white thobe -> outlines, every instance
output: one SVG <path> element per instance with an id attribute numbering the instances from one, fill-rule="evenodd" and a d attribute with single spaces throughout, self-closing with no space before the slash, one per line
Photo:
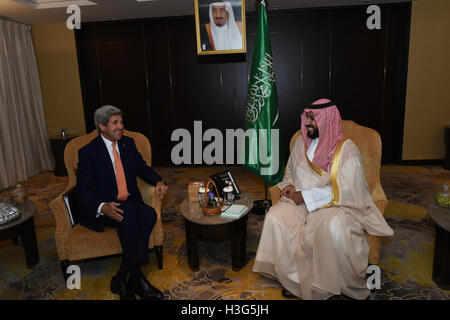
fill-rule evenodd
<path id="1" fill-rule="evenodd" d="M 307 203 L 303 203 L 297 206 L 292 200 L 284 197 L 270 209 L 265 218 L 263 229 L 252 271 L 277 279 L 285 289 L 304 299 L 325 299 L 333 295 L 343 294 L 356 299 L 365 299 L 370 293 L 365 281 L 369 252 L 366 235 L 387 236 L 394 234 L 372 200 L 365 176 L 360 153 L 351 140 L 343 141 L 336 149 L 330 171 L 325 173 L 316 170 L 306 157 L 313 159 L 313 149 L 318 141 L 313 142 L 306 153 L 304 139 L 300 135 L 293 147 L 283 180 L 278 186 L 281 190 L 288 185 L 292 185 L 296 191 L 301 191 Z M 330 201 L 329 188 L 333 189 Z"/>
<path id="2" fill-rule="evenodd" d="M 316 187 L 306 190 L 297 190 L 295 191 L 301 191 L 304 200 L 306 206 L 309 212 L 311 212 L 321 207 L 326 205 L 331 202 L 332 198 L 332 189 L 330 184 L 320 188 Z M 307 156 L 312 163 L 315 155 L 314 154 L 319 142 L 319 138 L 312 139 L 312 141 L 307 151 Z"/>

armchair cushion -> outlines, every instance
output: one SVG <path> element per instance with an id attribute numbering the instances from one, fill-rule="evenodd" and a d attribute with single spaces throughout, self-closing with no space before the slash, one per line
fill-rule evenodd
<path id="1" fill-rule="evenodd" d="M 122 253 L 120 242 L 117 233 L 116 229 L 107 227 L 105 227 L 104 231 L 100 233 L 88 229 L 81 225 L 76 225 L 72 230 L 66 241 L 67 253 L 71 260 L 80 260 L 85 259 L 86 253 L 95 251 L 95 256 L 98 257 Z M 99 234 L 101 234 L 101 241 L 99 241 Z"/>

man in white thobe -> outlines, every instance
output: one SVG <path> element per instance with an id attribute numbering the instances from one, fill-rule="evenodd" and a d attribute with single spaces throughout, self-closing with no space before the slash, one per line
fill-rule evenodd
<path id="1" fill-rule="evenodd" d="M 372 200 L 364 173 L 361 156 L 357 147 L 350 139 L 345 139 L 341 130 L 341 117 L 335 104 L 327 99 L 321 99 L 304 109 L 302 116 L 302 133 L 296 141 L 292 150 L 283 180 L 278 184 L 282 196 L 279 202 L 270 209 L 266 216 L 260 242 L 252 271 L 277 279 L 283 287 L 283 296 L 293 295 L 303 299 L 326 299 L 333 295 L 343 294 L 356 299 L 366 299 L 370 293 L 365 279 L 369 255 L 369 248 L 366 238 L 366 233 L 378 236 L 392 236 L 393 232 Z"/>

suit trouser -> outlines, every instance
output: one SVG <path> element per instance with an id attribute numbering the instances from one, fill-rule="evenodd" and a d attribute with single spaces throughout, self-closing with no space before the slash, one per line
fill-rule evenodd
<path id="1" fill-rule="evenodd" d="M 103 216 L 105 226 L 113 227 L 117 228 L 117 231 L 123 252 L 123 258 L 122 265 L 128 269 L 136 265 L 147 261 L 148 257 L 148 252 L 149 238 L 152 230 L 156 222 L 157 215 L 155 210 L 141 201 L 133 199 L 128 199 L 118 207 L 124 211 L 122 221 L 118 222 L 108 217 Z"/>

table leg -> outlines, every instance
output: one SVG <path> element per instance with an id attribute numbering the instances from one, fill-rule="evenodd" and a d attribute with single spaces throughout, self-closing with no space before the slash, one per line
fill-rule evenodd
<path id="1" fill-rule="evenodd" d="M 19 236 L 15 236 L 12 238 L 13 244 L 14 245 L 20 245 L 20 241 Z"/>
<path id="2" fill-rule="evenodd" d="M 433 268 L 433 273 L 432 278 L 435 283 L 442 289 L 446 290 L 450 289 L 450 254 L 449 250 L 450 242 L 450 233 L 445 230 L 438 225 L 436 225 L 436 231 L 435 246 Z"/>
<path id="3" fill-rule="evenodd" d="M 185 222 L 186 241 L 187 253 L 188 263 L 190 267 L 193 271 L 199 271 L 199 265 L 198 242 L 198 230 L 197 225 L 191 222 L 186 219 Z"/>
<path id="4" fill-rule="evenodd" d="M 247 217 L 243 217 L 245 218 L 239 220 L 235 222 L 232 228 L 231 241 L 232 266 L 233 271 L 239 271 L 246 263 L 246 245 L 247 223 Z"/>
<path id="5" fill-rule="evenodd" d="M 247 260 L 246 248 L 247 228 L 247 224 L 248 216 L 245 216 L 241 221 L 242 224 L 241 229 L 241 238 L 239 250 L 239 260 L 242 267 L 246 264 Z"/>
<path id="6" fill-rule="evenodd" d="M 239 264 L 238 251 L 239 253 L 239 245 L 238 232 L 234 232 L 236 231 L 234 229 L 238 227 L 233 227 L 233 231 L 231 235 L 231 251 L 232 265 L 232 269 L 233 271 L 237 271 L 240 269 Z"/>
<path id="7" fill-rule="evenodd" d="M 39 261 L 39 253 L 37 243 L 35 230 L 34 221 L 33 217 L 27 221 L 23 223 L 21 232 L 20 237 L 24 246 L 25 255 L 26 259 L 27 267 L 30 268 L 34 267 Z"/>

